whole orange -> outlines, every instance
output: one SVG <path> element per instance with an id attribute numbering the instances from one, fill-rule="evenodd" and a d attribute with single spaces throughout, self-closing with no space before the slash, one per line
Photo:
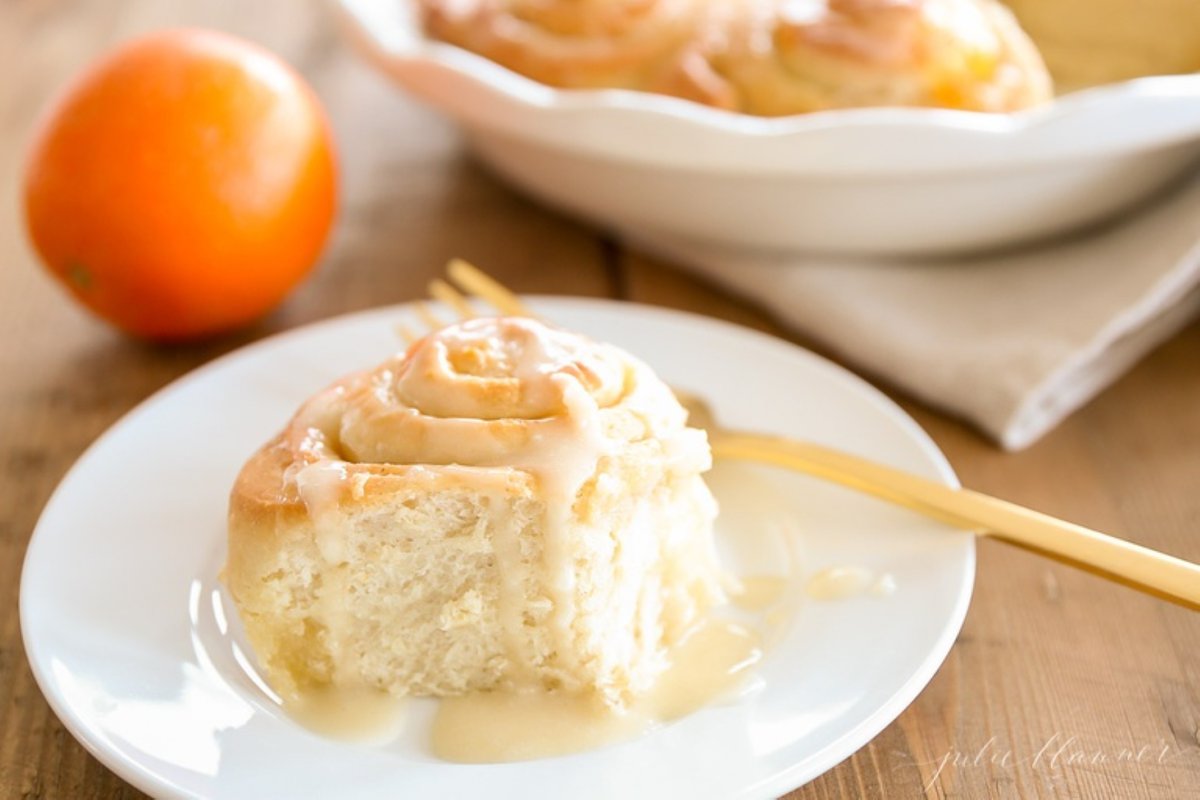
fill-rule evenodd
<path id="1" fill-rule="evenodd" d="M 48 269 L 87 307 L 131 334 L 158 340 L 189 339 L 228 330 L 259 317 L 279 303 L 315 264 L 333 221 L 337 198 L 334 150 L 329 126 L 315 94 L 289 66 L 263 48 L 219 32 L 186 29 L 158 32 L 126 44 L 86 70 L 43 117 L 28 158 L 23 192 L 29 235 Z"/>

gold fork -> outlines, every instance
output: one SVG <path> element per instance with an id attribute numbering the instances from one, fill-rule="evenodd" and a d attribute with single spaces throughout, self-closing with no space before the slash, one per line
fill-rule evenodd
<path id="1" fill-rule="evenodd" d="M 794 470 L 847 486 L 955 526 L 1033 550 L 1194 609 L 1200 609 L 1200 566 L 1190 562 L 968 489 L 952 487 L 825 446 L 774 436 L 727 429 L 719 425 L 707 403 L 700 397 L 676 390 L 676 395 L 689 412 L 690 423 L 707 430 L 714 457 L 761 463 Z M 430 295 L 464 319 L 478 316 L 467 296 L 476 296 L 504 316 L 537 316 L 512 292 L 476 267 L 457 259 L 447 266 L 447 280 L 435 279 L 429 286 Z M 447 324 L 426 303 L 418 302 L 415 309 L 424 324 L 435 330 Z M 412 330 L 400 327 L 401 335 L 410 342 L 419 338 Z"/>

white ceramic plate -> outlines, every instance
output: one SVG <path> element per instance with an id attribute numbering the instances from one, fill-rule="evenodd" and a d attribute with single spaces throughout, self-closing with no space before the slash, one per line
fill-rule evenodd
<path id="1" fill-rule="evenodd" d="M 1200 156 L 1200 74 L 1146 78 L 1071 94 L 1044 106 L 1015 114 L 988 114 L 925 108 L 874 108 L 830 111 L 773 119 L 736 114 L 669 97 L 621 90 L 558 90 L 533 81 L 480 56 L 424 37 L 414 13 L 415 0 L 335 0 L 358 50 L 392 80 L 462 124 L 478 154 L 501 175 L 545 201 L 640 239 L 669 236 L 743 249 L 908 255 L 967 251 L 1012 244 L 1084 225 L 1122 210 L 1167 183 Z"/>
<path id="2" fill-rule="evenodd" d="M 803 572 L 846 563 L 892 573 L 898 587 L 893 595 L 820 602 L 792 592 L 792 617 L 762 663 L 753 690 L 653 731 L 639 740 L 568 757 L 501 765 L 454 765 L 432 758 L 424 744 L 430 701 L 415 703 L 406 733 L 386 746 L 354 745 L 322 738 L 289 721 L 258 684 L 216 576 L 223 559 L 226 494 L 245 458 L 276 431 L 304 398 L 340 375 L 375 363 L 397 347 L 392 325 L 410 312 L 397 307 L 340 318 L 272 338 L 219 360 L 164 389 L 111 429 L 76 463 L 46 507 L 28 551 L 21 585 L 21 619 L 27 652 L 38 682 L 56 713 L 88 749 L 124 779 L 157 796 L 328 798 L 462 797 L 521 798 L 540 795 L 575 798 L 762 797 L 778 795 L 824 772 L 870 740 L 912 701 L 944 659 L 961 625 L 971 593 L 974 565 L 973 538 L 888 506 L 799 476 L 755 471 L 777 521 L 792 523 Z M 822 441 L 952 484 L 955 476 L 930 440 L 903 412 L 862 380 L 798 348 L 763 335 L 700 317 L 614 302 L 544 299 L 533 305 L 554 321 L 638 352 L 672 384 L 707 395 L 726 422 Z M 739 542 L 735 514 L 719 532 L 726 544 Z M 731 510 L 746 498 L 725 494 Z M 716 480 L 719 498 L 730 472 Z"/>

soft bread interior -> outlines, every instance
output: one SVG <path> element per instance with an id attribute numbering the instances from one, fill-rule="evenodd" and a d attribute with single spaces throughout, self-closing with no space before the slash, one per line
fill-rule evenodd
<path id="1" fill-rule="evenodd" d="M 279 441 L 268 445 L 248 463 L 234 491 L 227 582 L 238 603 L 249 638 L 274 687 L 288 694 L 327 684 L 376 686 L 397 694 L 448 695 L 502 687 L 554 689 L 591 693 L 609 705 L 619 705 L 648 687 L 664 667 L 665 647 L 682 636 L 700 611 L 721 599 L 713 557 L 706 547 L 715 507 L 698 474 L 676 475 L 666 468 L 659 441 L 634 442 L 626 453 L 604 459 L 576 497 L 567 538 L 570 553 L 547 554 L 536 477 L 511 469 L 382 467 L 351 483 L 357 488 L 313 514 L 299 498 L 277 496 L 290 464 Z M 555 608 L 549 581 L 572 580 L 572 608 Z M 518 637 L 507 635 L 499 617 L 507 612 L 521 615 Z M 571 644 L 566 649 L 554 626 L 565 625 Z M 547 567 L 550 562 L 570 564 L 568 576 Z"/>

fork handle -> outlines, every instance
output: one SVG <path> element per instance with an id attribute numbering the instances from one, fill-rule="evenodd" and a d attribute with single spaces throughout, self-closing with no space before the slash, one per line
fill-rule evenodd
<path id="1" fill-rule="evenodd" d="M 714 457 L 757 462 L 796 470 L 854 488 L 953 525 L 1067 559 L 1072 562 L 1196 608 L 1200 607 L 1200 566 L 1184 560 L 999 499 L 967 489 L 953 488 L 903 471 L 822 446 L 757 434 L 721 432 L 710 437 Z"/>

